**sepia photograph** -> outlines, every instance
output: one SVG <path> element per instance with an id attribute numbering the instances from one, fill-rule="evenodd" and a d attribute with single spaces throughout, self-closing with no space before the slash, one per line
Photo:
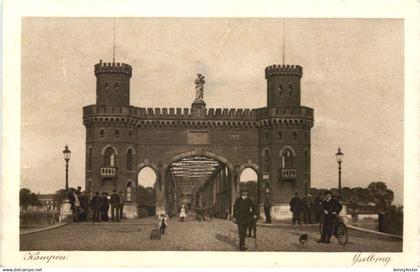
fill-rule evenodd
<path id="1" fill-rule="evenodd" d="M 403 252 L 404 237 L 404 20 L 393 18 L 313 18 L 109 17 L 41 17 L 22 17 L 19 222 L 19 251 L 143 251 L 332 252 Z"/>

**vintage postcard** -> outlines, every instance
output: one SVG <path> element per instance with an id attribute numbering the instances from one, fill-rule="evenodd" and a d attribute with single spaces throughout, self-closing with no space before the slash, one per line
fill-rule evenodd
<path id="1" fill-rule="evenodd" d="M 36 266 L 259 266 L 367 266 L 409 268 L 419 265 L 418 101 L 419 83 L 412 79 L 418 71 L 419 20 L 418 3 L 393 1 L 352 4 L 336 1 L 287 3 L 263 1 L 232 2 L 229 9 L 220 2 L 165 2 L 161 6 L 150 2 L 111 2 L 103 5 L 73 1 L 45 1 L 40 5 L 27 1 L 5 3 L 3 126 L 1 212 L 1 265 L 9 267 Z"/>

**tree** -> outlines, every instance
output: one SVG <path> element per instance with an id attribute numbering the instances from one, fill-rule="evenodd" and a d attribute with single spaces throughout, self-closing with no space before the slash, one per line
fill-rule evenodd
<path id="1" fill-rule="evenodd" d="M 53 198 L 53 199 L 57 204 L 58 205 L 63 201 L 67 199 L 68 197 L 68 192 L 64 189 L 59 189 L 61 190 L 57 190 Z"/>
<path id="2" fill-rule="evenodd" d="M 371 199 L 377 208 L 379 213 L 380 212 L 384 212 L 385 210 L 391 206 L 392 202 L 394 199 L 394 195 L 393 191 L 389 190 L 384 182 L 380 181 L 376 182 L 371 182 L 368 186 L 367 190 L 369 194 Z"/>
<path id="3" fill-rule="evenodd" d="M 37 206 L 41 205 L 41 203 L 38 198 L 38 196 L 34 193 L 32 193 L 30 189 L 26 188 L 22 188 L 20 191 L 19 199 L 20 201 L 20 206 L 21 206 L 26 210 L 29 205 L 33 206 Z"/>

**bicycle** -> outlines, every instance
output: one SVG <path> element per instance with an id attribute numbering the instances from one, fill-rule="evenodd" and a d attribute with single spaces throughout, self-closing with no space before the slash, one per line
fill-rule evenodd
<path id="1" fill-rule="evenodd" d="M 334 237 L 336 237 L 340 245 L 344 245 L 343 246 L 347 244 L 348 240 L 347 228 L 342 218 L 337 215 L 335 215 L 335 217 L 333 221 L 333 233 Z M 323 227 L 324 226 L 323 219 L 324 221 L 324 217 L 323 215 L 321 221 L 320 219 L 319 230 L 320 234 L 322 235 Z"/>

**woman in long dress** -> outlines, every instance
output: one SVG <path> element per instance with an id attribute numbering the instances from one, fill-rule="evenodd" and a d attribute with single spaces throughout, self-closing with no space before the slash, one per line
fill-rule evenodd
<path id="1" fill-rule="evenodd" d="M 180 220 L 183 221 L 184 221 L 187 216 L 186 209 L 185 205 L 182 205 L 181 207 L 180 216 Z"/>

